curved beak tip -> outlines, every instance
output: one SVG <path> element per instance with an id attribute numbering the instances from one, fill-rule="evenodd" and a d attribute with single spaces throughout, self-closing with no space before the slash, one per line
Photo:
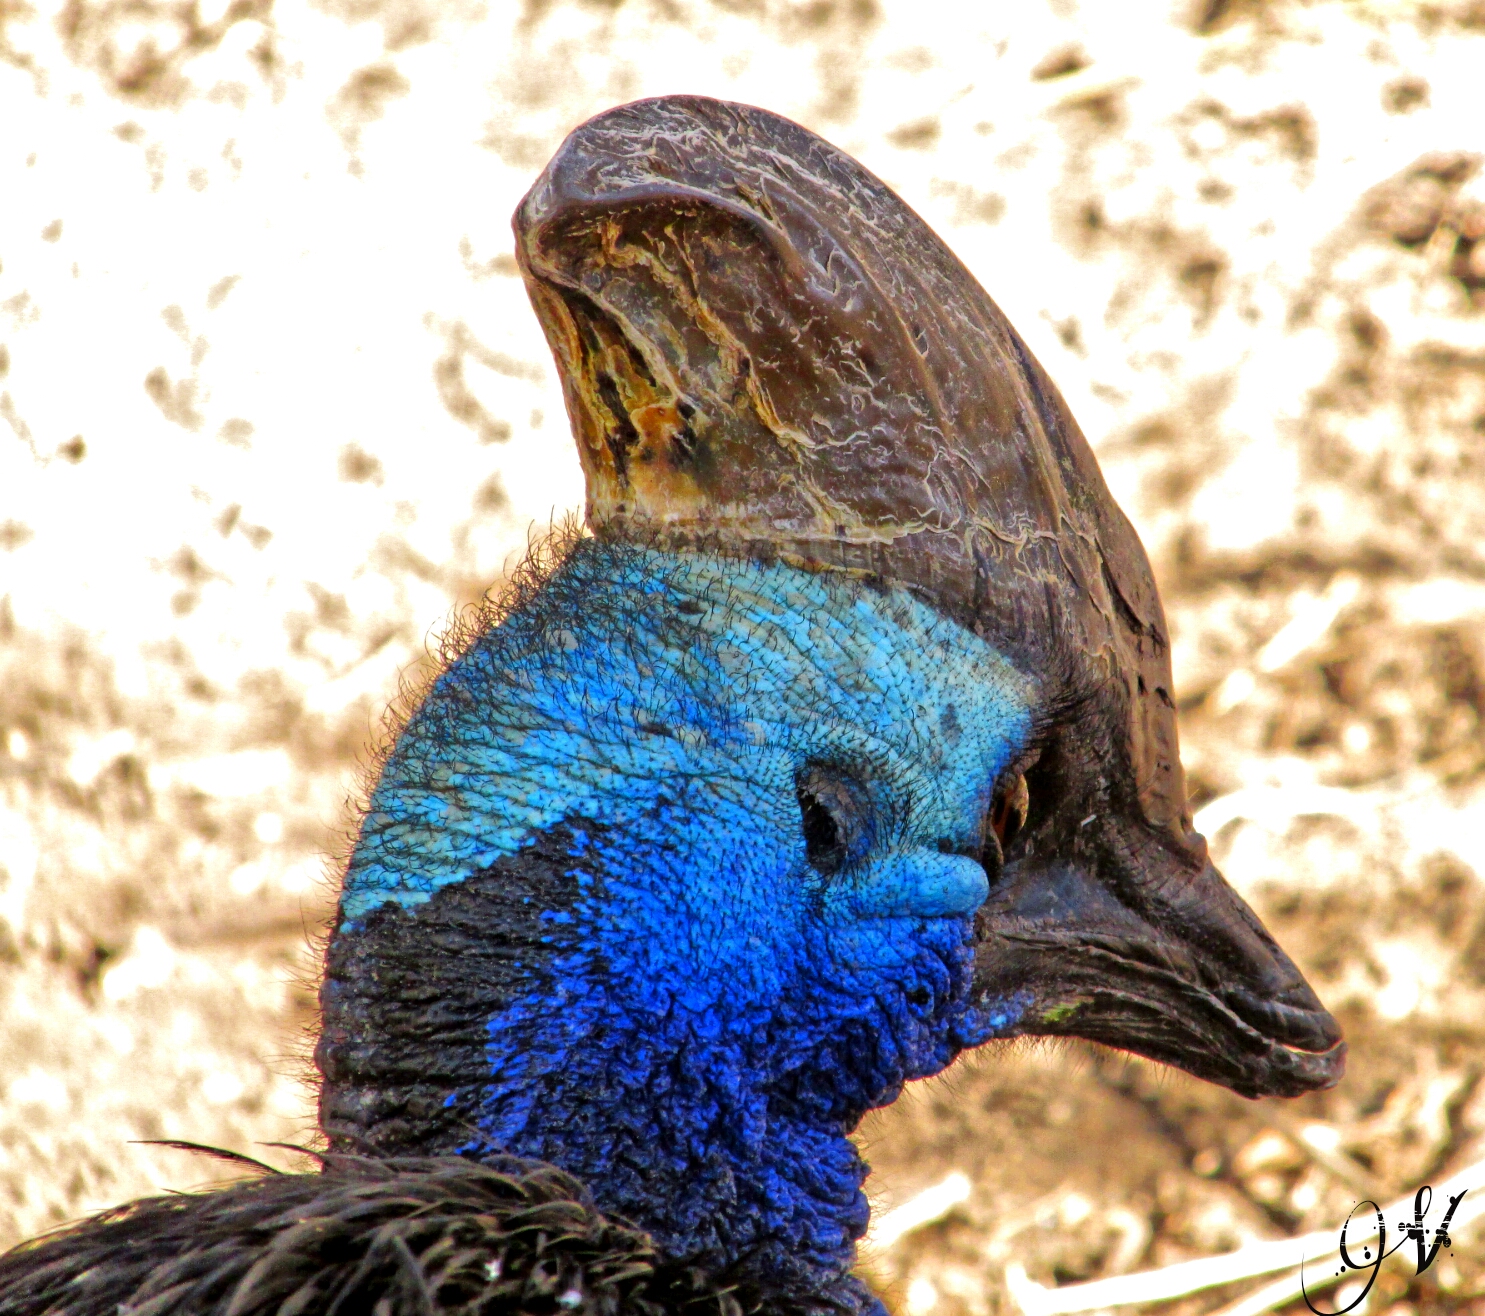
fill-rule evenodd
<path id="1" fill-rule="evenodd" d="M 1009 865 L 977 923 L 976 984 L 978 1003 L 989 1015 L 1006 999 L 1022 994 L 1032 1003 L 1005 1034 L 1079 1037 L 1171 1065 L 1248 1097 L 1293 1096 L 1334 1086 L 1344 1074 L 1347 1050 L 1339 1025 L 1247 906 L 1210 863 L 1176 883 L 1162 866 L 1170 852 L 1147 852 L 1137 864 L 1129 847 L 1115 847 L 1087 864 L 1017 862 Z"/>

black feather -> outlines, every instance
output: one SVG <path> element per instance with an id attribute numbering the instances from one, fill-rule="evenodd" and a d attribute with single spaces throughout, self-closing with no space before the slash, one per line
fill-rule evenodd
<path id="1" fill-rule="evenodd" d="M 0 1313 L 7 1316 L 459 1316 L 750 1316 L 764 1307 L 759 1294 L 659 1258 L 647 1234 L 599 1214 L 579 1181 L 551 1166 L 509 1158 L 480 1162 L 457 1158 L 369 1158 L 329 1155 L 320 1174 L 273 1174 L 204 1192 L 142 1199 L 42 1236 L 0 1257 Z M 772 1299 L 768 1311 L 785 1311 Z"/>
<path id="2" fill-rule="evenodd" d="M 257 1159 L 232 1150 L 179 1139 L 135 1139 L 135 1145 L 163 1146 L 168 1148 L 200 1154 L 262 1174 L 276 1174 L 281 1173 L 277 1168 Z M 292 1150 L 302 1150 L 276 1143 L 267 1145 L 287 1147 Z"/>

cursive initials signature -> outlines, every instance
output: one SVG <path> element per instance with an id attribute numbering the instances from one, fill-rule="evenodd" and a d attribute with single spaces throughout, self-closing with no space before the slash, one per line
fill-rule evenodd
<path id="1" fill-rule="evenodd" d="M 1316 1306 L 1305 1285 L 1303 1262 L 1300 1275 L 1302 1292 L 1307 1308 L 1317 1316 L 1342 1316 L 1356 1308 L 1365 1300 L 1376 1279 L 1382 1261 L 1411 1241 L 1416 1247 L 1416 1274 L 1422 1274 L 1433 1264 L 1441 1248 L 1447 1248 L 1451 1242 L 1448 1231 L 1451 1220 L 1467 1189 L 1448 1199 L 1448 1207 L 1440 1224 L 1432 1232 L 1423 1223 L 1432 1202 L 1432 1188 L 1425 1184 L 1415 1195 L 1413 1221 L 1398 1223 L 1399 1236 L 1391 1248 L 1387 1247 L 1385 1222 L 1381 1208 L 1370 1200 L 1359 1203 L 1351 1212 L 1342 1226 L 1339 1241 L 1341 1268 L 1335 1276 L 1343 1276 L 1349 1271 L 1369 1271 L 1365 1284 L 1346 1306 L 1327 1312 Z M 1375 1257 L 1371 1246 L 1362 1246 L 1362 1260 L 1354 1259 L 1348 1244 L 1348 1232 L 1357 1214 L 1369 1206 L 1374 1213 L 1376 1234 Z M 1430 1246 L 1427 1236 L 1430 1232 L 1434 1235 Z"/>

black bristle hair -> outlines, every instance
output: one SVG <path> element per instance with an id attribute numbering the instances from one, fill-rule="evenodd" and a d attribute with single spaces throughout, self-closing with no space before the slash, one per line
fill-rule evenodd
<path id="1" fill-rule="evenodd" d="M 509 1159 L 326 1156 L 320 1173 L 273 1173 L 212 1190 L 142 1199 L 43 1235 L 0 1257 L 0 1312 L 5 1316 L 235 1316 L 538 1316 L 752 1316 L 764 1303 L 746 1288 L 660 1259 L 648 1234 L 599 1214 L 580 1182 L 549 1165 Z"/>

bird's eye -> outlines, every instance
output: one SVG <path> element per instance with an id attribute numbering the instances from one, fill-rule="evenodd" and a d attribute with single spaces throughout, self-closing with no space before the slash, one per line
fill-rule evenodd
<path id="1" fill-rule="evenodd" d="M 1002 848 L 1008 846 L 1020 832 L 1025 822 L 1029 805 L 1029 791 L 1024 774 L 1017 773 L 1014 777 L 1002 784 L 997 792 L 991 807 L 989 824 Z"/>
<path id="2" fill-rule="evenodd" d="M 796 789 L 807 861 L 822 877 L 831 877 L 848 862 L 861 856 L 868 841 L 869 802 L 862 786 L 851 776 L 830 765 L 808 764 L 796 774 Z"/>

